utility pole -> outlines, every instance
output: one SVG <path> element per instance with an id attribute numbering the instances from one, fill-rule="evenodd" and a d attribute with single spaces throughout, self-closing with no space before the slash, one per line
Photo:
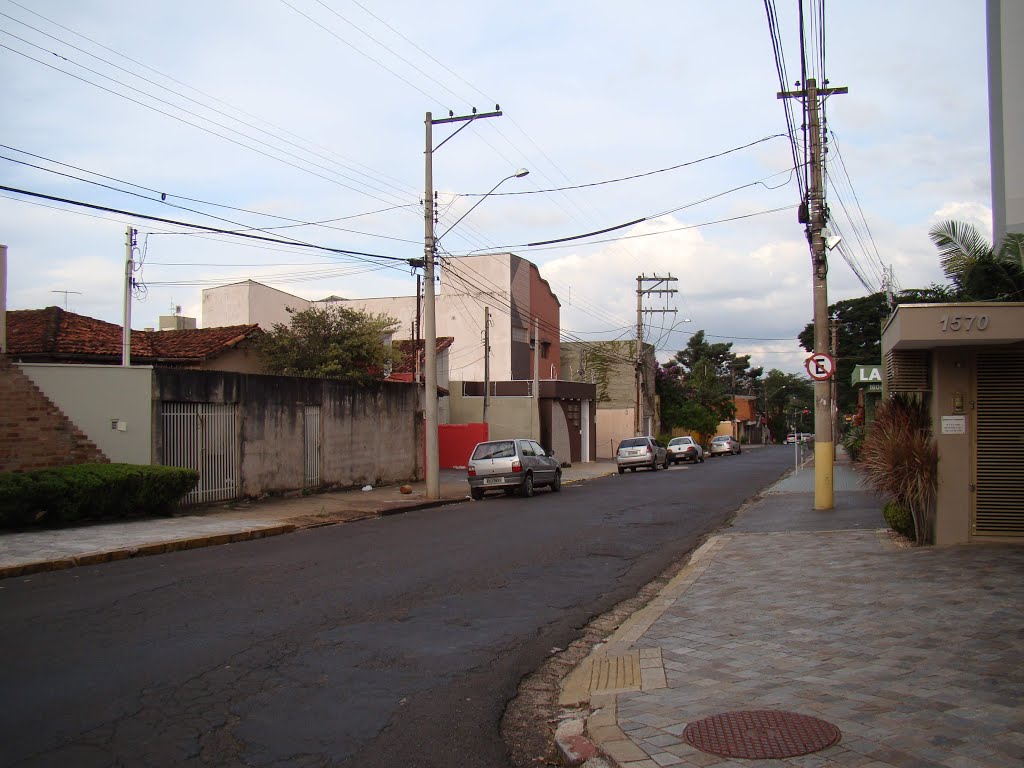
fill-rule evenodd
<path id="1" fill-rule="evenodd" d="M 424 207 L 424 292 L 425 394 L 425 463 L 426 499 L 440 499 L 440 486 L 438 440 L 437 357 L 434 273 L 435 244 L 434 229 L 434 196 L 432 166 L 433 153 L 475 119 L 501 116 L 502 112 L 497 107 L 494 112 L 477 114 L 475 108 L 472 115 L 456 116 L 434 120 L 431 112 L 427 112 L 425 118 L 425 184 Z M 464 124 L 437 146 L 433 146 L 432 127 L 436 124 L 454 123 L 459 122 Z"/>
<path id="2" fill-rule="evenodd" d="M 678 293 L 677 289 L 663 288 L 658 287 L 679 280 L 670 275 L 663 277 L 656 276 L 648 277 L 642 274 L 637 277 L 637 337 L 635 375 L 636 381 L 636 400 L 634 424 L 635 435 L 640 436 L 649 433 L 654 428 L 649 428 L 644 417 L 646 409 L 645 386 L 645 370 L 643 348 L 643 315 L 659 313 L 663 314 L 676 313 L 676 309 L 643 309 L 643 295 L 670 294 Z M 644 288 L 645 283 L 652 284 L 650 288 Z"/>
<path id="3" fill-rule="evenodd" d="M 531 438 L 540 442 L 539 381 L 540 342 L 539 333 L 539 317 L 534 318 L 533 338 L 534 344 L 533 353 L 533 380 L 532 385 L 534 402 L 531 417 Z"/>
<path id="4" fill-rule="evenodd" d="M 813 274 L 814 350 L 815 354 L 828 353 L 827 278 L 828 267 L 822 230 L 827 220 L 823 174 L 822 132 L 819 114 L 819 101 L 822 97 L 848 93 L 848 88 L 818 88 L 815 78 L 807 78 L 804 90 L 780 92 L 778 98 L 803 98 L 810 137 L 810 166 L 811 176 L 806 204 L 806 232 L 811 251 Z M 815 510 L 828 510 L 833 508 L 834 501 L 831 385 L 829 381 L 814 381 L 815 412 Z"/>
<path id="5" fill-rule="evenodd" d="M 839 440 L 838 383 L 834 373 L 829 382 L 831 386 L 832 414 L 832 421 L 831 425 L 833 440 L 833 457 L 835 457 L 836 450 L 836 446 Z M 837 317 L 830 320 L 831 340 L 830 350 L 834 365 L 834 371 L 837 370 L 839 358 L 838 355 L 838 338 L 839 322 Z"/>
<path id="6" fill-rule="evenodd" d="M 122 366 L 130 367 L 131 343 L 131 302 L 133 286 L 133 274 L 134 270 L 133 253 L 136 242 L 137 231 L 129 226 L 126 231 L 126 255 L 124 285 L 123 316 Z"/>
<path id="7" fill-rule="evenodd" d="M 483 414 L 482 421 L 486 426 L 488 423 L 489 394 L 490 376 L 490 352 L 489 335 L 490 319 L 489 306 L 485 306 L 484 311 L 484 381 L 485 387 L 483 405 Z"/>

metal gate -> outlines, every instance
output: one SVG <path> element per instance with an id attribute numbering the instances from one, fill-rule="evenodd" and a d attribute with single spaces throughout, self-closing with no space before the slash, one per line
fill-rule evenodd
<path id="1" fill-rule="evenodd" d="M 231 405 L 204 403 L 186 403 L 164 402 L 161 409 L 163 454 L 161 464 L 191 468 L 199 472 L 198 485 L 182 500 L 185 505 L 232 499 L 237 496 L 238 458 L 235 406 Z"/>
<path id="2" fill-rule="evenodd" d="M 320 459 L 321 441 L 320 437 L 321 407 L 317 405 L 305 405 L 304 410 L 304 488 L 316 488 L 321 484 L 320 477 Z"/>
<path id="3" fill-rule="evenodd" d="M 1020 536 L 1024 533 L 1024 443 L 1024 351 L 1007 349 L 978 352 L 977 375 L 977 433 L 976 437 L 974 534 L 988 536 Z"/>

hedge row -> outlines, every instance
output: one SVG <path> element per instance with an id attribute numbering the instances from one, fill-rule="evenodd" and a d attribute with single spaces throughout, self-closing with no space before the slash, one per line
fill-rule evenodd
<path id="1" fill-rule="evenodd" d="M 885 520 L 893 530 L 903 535 L 912 540 L 916 540 L 915 525 L 912 513 L 895 501 L 889 501 L 885 506 L 883 510 L 883 516 Z"/>
<path id="2" fill-rule="evenodd" d="M 10 528 L 38 525 L 53 526 L 83 521 L 168 513 L 198 482 L 198 473 L 194 470 L 175 467 L 121 464 L 82 464 L 20 473 L 0 473 L 0 527 Z"/>

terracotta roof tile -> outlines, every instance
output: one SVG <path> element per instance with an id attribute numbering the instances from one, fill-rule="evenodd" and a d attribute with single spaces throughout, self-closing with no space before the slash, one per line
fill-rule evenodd
<path id="1" fill-rule="evenodd" d="M 392 377 L 396 374 L 415 374 L 415 349 L 419 351 L 422 366 L 425 348 L 425 340 L 421 339 L 414 341 L 410 339 L 393 341 L 393 346 L 397 349 L 399 354 L 393 364 Z M 454 343 L 454 337 L 437 337 L 436 342 L 436 348 L 439 353 L 448 348 Z"/>
<path id="2" fill-rule="evenodd" d="M 7 312 L 7 344 L 9 353 L 23 358 L 92 361 L 120 360 L 122 352 L 122 326 L 62 310 L 58 306 L 39 310 L 15 310 Z M 214 357 L 261 332 L 257 324 L 225 327 L 168 331 L 131 331 L 132 361 L 136 363 L 165 362 L 196 362 Z"/>

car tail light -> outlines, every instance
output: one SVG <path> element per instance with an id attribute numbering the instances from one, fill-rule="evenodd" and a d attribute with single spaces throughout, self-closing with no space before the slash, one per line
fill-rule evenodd
<path id="1" fill-rule="evenodd" d="M 653 453 L 653 450 L 651 446 L 647 444 L 646 448 L 646 452 L 649 454 Z"/>
<path id="2" fill-rule="evenodd" d="M 513 473 L 520 472 L 522 471 L 522 464 L 517 460 L 513 460 L 511 469 Z"/>
<path id="3" fill-rule="evenodd" d="M 467 465 L 467 473 L 469 477 L 475 477 L 476 473 L 475 466 L 471 465 Z"/>

